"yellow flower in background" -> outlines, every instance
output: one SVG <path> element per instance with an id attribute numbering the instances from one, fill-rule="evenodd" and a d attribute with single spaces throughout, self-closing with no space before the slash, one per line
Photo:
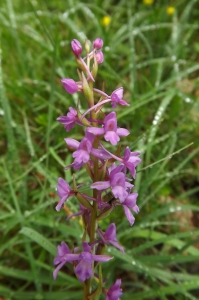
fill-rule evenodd
<path id="1" fill-rule="evenodd" d="M 175 8 L 173 6 L 169 6 L 168 8 L 167 6 L 167 14 L 170 15 L 174 14 L 175 12 Z"/>
<path id="2" fill-rule="evenodd" d="M 108 16 L 104 16 L 101 21 L 101 24 L 105 27 L 107 27 L 110 23 L 111 22 L 111 18 Z"/>
<path id="3" fill-rule="evenodd" d="M 153 4 L 154 0 L 143 0 L 143 2 L 145 5 L 149 5 Z"/>

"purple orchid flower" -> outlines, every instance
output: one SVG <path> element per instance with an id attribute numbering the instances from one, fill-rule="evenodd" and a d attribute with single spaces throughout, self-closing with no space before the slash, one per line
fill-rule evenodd
<path id="1" fill-rule="evenodd" d="M 90 159 L 90 155 L 92 155 L 102 160 L 103 160 L 107 159 L 111 157 L 107 152 L 102 149 L 96 149 L 92 147 L 93 141 L 95 137 L 95 136 L 87 131 L 86 132 L 86 137 L 81 140 L 83 141 L 79 142 L 77 140 L 70 138 L 66 138 L 65 141 L 67 144 L 69 146 L 78 150 L 73 153 L 74 162 L 66 168 L 72 167 L 76 169 L 78 169 L 88 162 Z"/>
<path id="2" fill-rule="evenodd" d="M 127 136 L 131 133 L 126 129 L 117 127 L 117 123 L 116 114 L 115 112 L 110 112 L 104 119 L 104 127 L 102 128 L 91 127 L 87 128 L 87 131 L 95 135 L 104 135 L 105 140 L 110 142 L 112 145 L 116 145 L 120 140 L 120 137 L 118 136 Z"/>
<path id="3" fill-rule="evenodd" d="M 119 88 L 112 92 L 112 93 L 110 97 L 112 101 L 111 104 L 113 108 L 116 108 L 116 105 L 119 104 L 123 106 L 130 106 L 130 104 L 129 104 L 124 100 L 122 99 L 123 95 L 123 87 L 121 87 Z"/>
<path id="4" fill-rule="evenodd" d="M 82 125 L 82 124 L 79 120 L 77 115 L 77 111 L 74 108 L 70 107 L 69 106 L 69 111 L 66 116 L 61 116 L 57 118 L 57 121 L 63 124 L 65 129 L 66 129 L 67 133 L 68 132 L 72 129 L 73 129 L 76 123 L 80 125 Z"/>
<path id="5" fill-rule="evenodd" d="M 136 200 L 138 195 L 139 194 L 135 192 L 130 194 L 129 194 L 124 201 L 122 201 L 119 203 L 123 206 L 126 217 L 132 227 L 133 223 L 134 224 L 135 219 L 133 215 L 130 210 L 131 208 L 134 212 L 139 213 L 139 208 L 136 204 Z"/>
<path id="6" fill-rule="evenodd" d="M 101 148 L 105 151 L 113 158 L 123 164 L 130 172 L 134 179 L 135 179 L 136 175 L 136 167 L 142 160 L 138 157 L 140 154 L 140 152 L 131 152 L 129 148 L 130 147 L 126 147 L 123 158 L 117 156 L 113 154 L 106 149 L 105 150 L 104 146 L 100 143 Z"/>
<path id="7" fill-rule="evenodd" d="M 116 284 L 113 284 L 110 288 L 107 293 L 106 298 L 105 300 L 120 300 L 120 298 L 119 298 L 122 294 L 122 289 L 120 288 L 121 284 L 121 279 L 117 279 L 115 283 Z"/>
<path id="8" fill-rule="evenodd" d="M 76 193 L 72 190 L 71 190 L 69 185 L 64 179 L 60 178 L 58 178 L 58 180 L 57 191 L 58 195 L 61 199 L 57 205 L 55 209 L 59 212 L 64 203 L 68 198 L 70 196 L 75 194 Z"/>
<path id="9" fill-rule="evenodd" d="M 78 261 L 78 263 L 75 269 L 75 273 L 77 276 L 79 281 L 83 282 L 87 279 L 89 279 L 92 275 L 92 263 L 93 261 L 102 262 L 106 262 L 113 258 L 113 257 L 105 255 L 96 255 L 91 253 L 91 248 L 87 242 L 83 242 L 82 245 L 84 251 L 78 254 L 72 253 L 70 251 L 68 247 L 65 243 L 61 242 L 61 246 L 58 246 L 57 251 L 57 255 L 55 259 L 54 260 L 54 265 L 58 265 L 54 271 L 53 274 L 54 279 L 56 279 L 58 272 L 63 266 L 66 262 L 69 262 Z"/>
<path id="10" fill-rule="evenodd" d="M 126 147 L 124 154 L 124 157 L 122 161 L 123 163 L 129 170 L 134 179 L 135 179 L 136 173 L 136 168 L 138 164 L 142 161 L 138 156 L 140 155 L 140 152 L 131 152 L 129 148 L 130 147 Z"/>
<path id="11" fill-rule="evenodd" d="M 124 248 L 118 244 L 118 241 L 116 237 L 116 225 L 113 223 L 111 223 L 104 233 L 100 230 L 98 230 L 98 233 L 103 243 L 107 245 L 109 243 L 113 245 L 113 246 L 117 248 L 123 253 L 124 253 Z"/>
<path id="12" fill-rule="evenodd" d="M 100 90 L 95 88 L 92 90 L 105 98 L 104 100 L 100 101 L 96 104 L 90 108 L 86 111 L 84 113 L 82 116 L 82 119 L 90 112 L 95 109 L 95 111 L 98 107 L 102 107 L 105 104 L 109 102 L 111 102 L 112 107 L 114 108 L 118 105 L 117 104 L 124 106 L 130 106 L 126 101 L 122 99 L 123 95 L 123 87 L 121 87 L 112 92 L 111 96 Z M 96 55 L 96 56 L 98 63 L 99 64 L 103 62 L 103 53 L 99 51 Z"/>
<path id="13" fill-rule="evenodd" d="M 120 171 L 123 169 L 123 165 L 119 165 L 110 172 L 109 176 L 109 180 L 105 181 L 101 181 L 93 183 L 90 187 L 99 190 L 105 190 L 109 188 L 110 187 L 112 188 L 112 192 L 115 197 L 115 198 L 119 198 L 121 202 L 125 200 L 125 199 L 128 195 L 127 189 L 131 188 L 134 186 L 133 185 L 126 181 L 126 177 L 124 173 Z"/>

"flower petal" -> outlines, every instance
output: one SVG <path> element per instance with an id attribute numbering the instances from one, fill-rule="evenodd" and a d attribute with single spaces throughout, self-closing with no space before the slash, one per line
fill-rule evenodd
<path id="1" fill-rule="evenodd" d="M 104 190 L 110 187 L 110 182 L 108 181 L 101 181 L 93 183 L 90 187 L 94 189 L 100 190 Z"/>
<path id="2" fill-rule="evenodd" d="M 85 280 L 90 278 L 92 275 L 92 270 L 91 263 L 89 263 L 83 259 L 78 263 L 78 264 L 75 269 L 75 274 L 77 275 L 78 279 L 80 282 L 84 282 Z"/>
<path id="3" fill-rule="evenodd" d="M 133 223 L 134 224 L 135 219 L 131 212 L 128 208 L 127 206 L 123 205 L 123 207 L 125 212 L 125 216 L 126 214 L 127 219 L 132 227 Z"/>

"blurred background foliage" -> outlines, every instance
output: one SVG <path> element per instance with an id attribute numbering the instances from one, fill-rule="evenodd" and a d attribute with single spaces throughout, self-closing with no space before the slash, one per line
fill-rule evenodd
<path id="1" fill-rule="evenodd" d="M 178 299 L 198 299 L 199 291 L 199 227 L 198 185 L 199 177 L 199 80 L 199 45 L 198 38 L 199 0 L 154 1 L 100 0 L 86 1 L 70 0 L 66 1 L 12 0 L 3 0 L 0 5 L 0 34 L 1 38 L 0 51 L 1 58 L 0 75 L 0 152 L 1 156 L 0 167 L 1 188 L 0 203 L 1 240 L 0 245 L 0 297 L 4 300 L 12 299 L 51 300 L 82 299 L 82 286 L 76 279 L 70 266 L 63 268 L 55 282 L 52 278 L 53 262 L 57 245 L 63 240 L 71 246 L 77 246 L 82 235 L 82 226 L 78 219 L 65 222 L 67 215 L 79 209 L 75 199 L 71 199 L 59 214 L 54 208 L 58 200 L 55 189 L 58 177 L 62 177 L 71 183 L 71 170 L 64 171 L 64 167 L 71 162 L 71 153 L 64 143 L 64 137 L 82 138 L 83 130 L 77 126 L 68 134 L 55 119 L 67 113 L 69 106 L 74 106 L 78 99 L 78 94 L 69 95 L 64 91 L 59 78 L 68 77 L 78 81 L 75 61 L 70 48 L 70 41 L 75 38 L 82 42 L 100 37 L 104 40 L 104 63 L 100 66 L 96 87 L 101 88 L 103 81 L 108 95 L 119 86 L 124 86 L 124 99 L 130 103 L 131 107 L 117 108 L 119 126 L 128 128 L 132 134 L 126 139 L 122 139 L 122 146 L 129 145 L 132 151 L 141 150 L 143 161 L 139 168 L 134 188 L 139 192 L 138 204 L 141 210 L 132 229 L 118 206 L 109 219 L 102 222 L 101 227 L 105 229 L 110 222 L 116 222 L 119 242 L 125 247 L 126 255 L 111 247 L 107 250 L 116 258 L 102 267 L 109 287 L 118 277 L 122 279 L 123 299 L 153 300 Z M 76 174 L 79 183 L 84 183 L 84 191 L 88 191 L 90 182 L 84 169 Z M 81 98 L 82 111 L 86 106 Z M 110 112 L 110 106 L 105 109 Z"/>

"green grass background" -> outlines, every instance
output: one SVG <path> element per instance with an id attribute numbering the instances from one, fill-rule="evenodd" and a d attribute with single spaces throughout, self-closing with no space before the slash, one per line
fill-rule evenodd
<path id="1" fill-rule="evenodd" d="M 71 170 L 64 172 L 64 167 L 71 162 L 71 154 L 66 147 L 63 139 L 69 136 L 80 140 L 83 135 L 82 129 L 78 126 L 69 133 L 55 120 L 58 116 L 66 114 L 69 106 L 74 106 L 77 100 L 77 95 L 69 95 L 64 91 L 59 78 L 68 77 L 77 80 L 76 65 L 70 47 L 71 40 L 75 38 L 83 42 L 87 37 L 90 41 L 100 36 L 104 41 L 104 63 L 100 66 L 96 87 L 101 88 L 104 81 L 108 95 L 119 86 L 124 86 L 124 99 L 130 103 L 131 107 L 117 108 L 119 126 L 128 128 L 131 132 L 130 138 L 121 140 L 123 146 L 129 145 L 132 151 L 138 150 L 142 152 L 143 163 L 139 166 L 135 186 L 139 194 L 138 202 L 140 212 L 132 229 L 118 206 L 108 220 L 101 224 L 105 229 L 110 222 L 116 222 L 118 239 L 125 248 L 125 256 L 111 246 L 107 251 L 115 256 L 114 260 L 103 265 L 103 272 L 107 280 L 106 286 L 110 286 L 117 278 L 122 278 L 123 299 L 152 300 L 160 299 L 165 300 L 199 299 L 199 208 L 198 204 L 199 144 L 199 45 L 198 38 L 199 0 L 154 1 L 152 5 L 144 5 L 142 1 L 112 0 L 100 1 L 56 0 L 3 0 L 0 5 L 0 53 L 1 57 L 0 74 L 0 180 L 1 184 L 0 205 L 0 297 L 4 300 L 12 299 L 49 300 L 82 299 L 82 286 L 76 279 L 70 266 L 62 269 L 56 281 L 52 279 L 53 263 L 57 245 L 63 240 L 71 246 L 78 245 L 82 234 L 81 223 L 77 220 L 65 221 L 67 215 L 63 210 L 58 214 L 54 208 L 58 200 L 55 190 L 58 177 L 62 177 L 71 183 Z M 84 182 L 84 191 L 89 189 L 89 179 L 84 169 L 75 174 L 79 183 Z M 67 202 L 68 209 L 73 212 L 79 209 L 74 198 Z M 111 23 L 107 26 L 103 26 L 101 21 L 104 16 L 111 16 Z M 175 6 L 175 13 L 169 16 L 166 11 L 169 5 Z M 82 99 L 81 106 L 85 107 Z"/>

